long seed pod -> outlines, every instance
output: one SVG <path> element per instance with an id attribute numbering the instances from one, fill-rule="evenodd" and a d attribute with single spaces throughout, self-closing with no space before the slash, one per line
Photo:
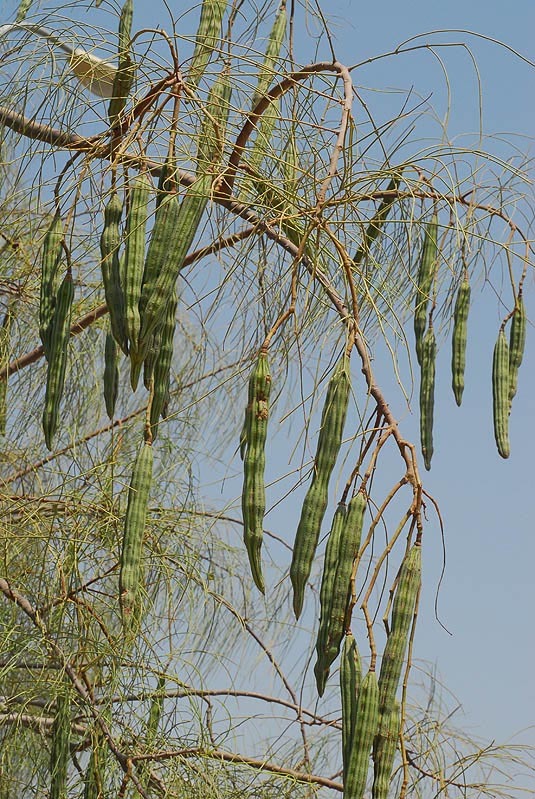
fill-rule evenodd
<path id="1" fill-rule="evenodd" d="M 64 232 L 60 213 L 56 212 L 46 234 L 43 245 L 41 264 L 41 276 L 39 318 L 39 333 L 45 356 L 48 360 L 50 338 L 50 326 L 55 307 L 58 284 L 58 270 L 63 252 L 62 245 Z"/>
<path id="2" fill-rule="evenodd" d="M 125 308 L 124 297 L 120 279 L 120 270 L 119 249 L 121 240 L 119 227 L 123 208 L 122 203 L 117 192 L 113 191 L 105 208 L 104 215 L 104 226 L 100 241 L 101 257 L 101 267 L 106 303 L 108 308 L 112 332 L 116 341 L 124 353 L 128 355 L 128 343 L 125 324 Z"/>
<path id="3" fill-rule="evenodd" d="M 143 383 L 146 389 L 150 391 L 152 379 L 154 371 L 154 367 L 160 350 L 161 340 L 162 324 L 156 328 L 151 337 L 148 349 L 143 362 Z"/>
<path id="4" fill-rule="evenodd" d="M 509 396 L 510 386 L 509 363 L 509 346 L 503 329 L 500 329 L 494 349 L 493 358 L 492 381 L 494 434 L 498 452 L 502 458 L 507 459 L 510 454 L 509 431 Z"/>
<path id="5" fill-rule="evenodd" d="M 357 251 L 353 259 L 353 265 L 357 268 L 359 267 L 374 241 L 378 238 L 383 228 L 389 213 L 394 205 L 397 201 L 395 194 L 391 196 L 388 194 L 383 197 L 375 215 L 369 223 L 364 234 L 363 242 Z M 396 175 L 390 181 L 386 190 L 388 193 L 397 191 L 400 183 L 400 175 Z"/>
<path id="6" fill-rule="evenodd" d="M 165 692 L 165 676 L 159 676 L 156 691 L 151 702 L 145 737 L 145 748 L 148 754 L 152 751 L 157 736 L 164 704 Z M 148 783 L 150 761 L 141 761 L 138 766 L 139 773 L 144 783 Z"/>
<path id="7" fill-rule="evenodd" d="M 212 54 L 216 50 L 220 36 L 223 17 L 227 4 L 227 0 L 203 0 L 199 24 L 196 36 L 196 42 L 190 67 L 187 76 L 187 82 L 189 87 L 194 90 L 197 86 L 204 72 Z"/>
<path id="8" fill-rule="evenodd" d="M 66 686 L 63 691 L 57 698 L 56 709 L 51 734 L 52 746 L 50 760 L 50 770 L 51 778 L 49 799 L 66 799 L 67 795 L 66 787 L 68 766 L 70 755 L 70 740 L 71 728 L 70 705 L 70 692 Z"/>
<path id="9" fill-rule="evenodd" d="M 294 544 L 290 573 L 293 589 L 293 606 L 296 619 L 301 615 L 306 583 L 309 577 L 328 500 L 328 489 L 330 478 L 340 450 L 349 400 L 350 383 L 349 360 L 345 354 L 339 361 L 330 380 L 323 409 L 312 480 L 304 501 Z"/>
<path id="10" fill-rule="evenodd" d="M 123 624 L 126 628 L 130 628 L 138 610 L 139 604 L 139 594 L 141 578 L 141 559 L 149 496 L 152 478 L 153 462 L 153 450 L 151 444 L 146 441 L 141 446 L 137 455 L 128 492 L 128 503 L 125 518 L 120 564 L 119 587 L 120 602 Z"/>
<path id="11" fill-rule="evenodd" d="M 247 444 L 244 459 L 244 477 L 242 493 L 242 510 L 244 526 L 243 536 L 248 555 L 253 580 L 260 591 L 264 593 L 265 587 L 261 563 L 261 551 L 263 536 L 263 522 L 266 504 L 264 479 L 265 461 L 265 453 L 271 384 L 271 377 L 267 354 L 261 351 L 251 375 L 249 392 L 252 396 L 251 406 L 248 410 Z"/>
<path id="12" fill-rule="evenodd" d="M 345 636 L 342 649 L 340 671 L 340 687 L 342 707 L 342 750 L 344 774 L 347 773 L 350 752 L 353 740 L 357 709 L 357 697 L 362 679 L 362 668 L 356 642 L 352 633 L 348 632 Z"/>
<path id="13" fill-rule="evenodd" d="M 422 361 L 422 348 L 427 319 L 427 310 L 437 266 L 438 252 L 438 214 L 434 211 L 431 219 L 427 225 L 425 233 L 417 280 L 417 288 L 415 300 L 414 322 L 415 340 L 417 358 L 420 365 Z"/>
<path id="14" fill-rule="evenodd" d="M 368 671 L 361 684 L 357 701 L 356 715 L 351 742 L 348 748 L 347 767 L 344 773 L 344 799 L 363 799 L 369 766 L 370 753 L 377 730 L 379 718 L 379 695 L 377 679 L 375 671 Z"/>
<path id="15" fill-rule="evenodd" d="M 391 775 L 393 770 L 394 760 L 397 749 L 400 730 L 400 708 L 398 703 L 394 702 L 393 706 L 381 713 L 379 722 L 378 731 L 373 744 L 374 777 L 372 789 L 372 799 L 388 799 Z"/>
<path id="16" fill-rule="evenodd" d="M 63 393 L 66 371 L 70 330 L 72 306 L 74 290 L 71 274 L 67 273 L 58 290 L 56 304 L 50 328 L 48 367 L 44 409 L 43 414 L 43 427 L 47 449 L 52 449 L 52 441 L 58 426 L 60 404 Z"/>
<path id="17" fill-rule="evenodd" d="M 108 417 L 113 420 L 118 392 L 119 379 L 118 356 L 116 341 L 110 332 L 106 333 L 105 348 L 105 365 L 103 377 L 103 383 L 105 404 Z"/>
<path id="18" fill-rule="evenodd" d="M 452 389 L 458 406 L 461 405 L 464 388 L 464 381 L 466 358 L 467 332 L 467 324 L 470 302 L 471 289 L 468 280 L 464 279 L 459 287 L 454 312 L 454 324 L 452 338 L 452 359 L 451 363 L 452 375 Z"/>
<path id="19" fill-rule="evenodd" d="M 151 405 L 150 419 L 153 441 L 157 436 L 159 420 L 162 416 L 169 400 L 170 386 L 170 376 L 174 347 L 174 337 L 176 325 L 176 314 L 178 299 L 176 291 L 174 291 L 163 322 L 160 333 L 160 344 L 153 371 L 153 393 Z"/>
<path id="20" fill-rule="evenodd" d="M 286 0 L 282 0 L 275 17 L 274 22 L 268 40 L 262 65 L 259 70 L 257 87 L 252 99 L 252 107 L 254 108 L 260 99 L 264 96 L 277 75 L 276 65 L 280 55 L 286 32 L 287 22 Z"/>
<path id="21" fill-rule="evenodd" d="M 230 102 L 232 91 L 232 86 L 229 69 L 225 68 L 218 76 L 209 94 L 205 115 L 198 136 L 197 161 L 197 174 L 205 173 L 219 164 L 224 148 L 226 127 L 230 106 Z"/>
<path id="22" fill-rule="evenodd" d="M 400 571 L 398 583 L 393 605 L 390 629 L 382 658 L 379 679 L 380 707 L 382 713 L 393 706 L 400 679 L 418 594 L 421 582 L 421 547 L 419 543 L 415 543 L 408 552 L 405 557 Z"/>
<path id="23" fill-rule="evenodd" d="M 149 196 L 151 188 L 151 182 L 149 177 L 144 171 L 135 176 L 131 184 L 129 209 L 126 221 L 124 261 L 122 272 L 123 278 L 125 309 L 125 323 L 130 352 L 136 351 L 140 328 L 139 304 L 143 279 L 145 255 L 145 243 Z"/>
<path id="24" fill-rule="evenodd" d="M 317 660 L 314 669 L 319 697 L 323 695 L 330 668 L 332 661 L 328 661 L 327 642 L 329 632 L 330 610 L 334 592 L 337 590 L 336 581 L 341 539 L 345 523 L 347 509 L 345 503 L 339 503 L 335 512 L 325 551 L 324 566 L 320 591 L 320 620 L 316 643 Z"/>
<path id="25" fill-rule="evenodd" d="M 420 393 L 420 426 L 422 454 L 424 459 L 425 469 L 430 470 L 433 451 L 433 427 L 434 407 L 436 342 L 433 328 L 431 324 L 425 335 L 422 343 L 420 360 L 421 366 Z"/>
<path id="26" fill-rule="evenodd" d="M 116 124 L 125 106 L 132 87 L 134 76 L 134 64 L 131 57 L 130 45 L 133 16 L 133 0 L 125 0 L 120 16 L 119 25 L 119 43 L 118 66 L 113 85 L 113 95 L 109 105 L 108 112 L 109 121 L 112 126 Z"/>
<path id="27" fill-rule="evenodd" d="M 83 799 L 104 799 L 104 777 L 106 773 L 108 762 L 108 744 L 101 731 L 96 731 L 93 737 L 91 754 L 84 778 L 84 790 Z"/>
<path id="28" fill-rule="evenodd" d="M 339 535 L 333 537 L 334 525 L 328 541 L 320 596 L 321 614 L 316 648 L 318 653 L 316 678 L 319 695 L 323 694 L 330 667 L 339 654 L 341 642 L 343 637 L 348 604 L 351 596 L 350 581 L 353 564 L 359 550 L 365 511 L 367 504 L 366 498 L 363 493 L 358 493 L 350 502 L 346 512 L 342 513 Z M 331 538 L 333 539 L 333 547 L 330 552 Z"/>
<path id="29" fill-rule="evenodd" d="M 516 394 L 518 379 L 518 371 L 523 359 L 526 338 L 527 318 L 522 294 L 519 294 L 515 306 L 515 312 L 512 318 L 510 330 L 509 345 L 509 405 L 511 405 L 513 399 Z"/>
<path id="30" fill-rule="evenodd" d="M 7 410 L 8 367 L 9 365 L 12 313 L 8 304 L 0 329 L 0 372 L 5 371 L 5 377 L 0 377 L 0 435 L 5 435 L 6 428 Z"/>

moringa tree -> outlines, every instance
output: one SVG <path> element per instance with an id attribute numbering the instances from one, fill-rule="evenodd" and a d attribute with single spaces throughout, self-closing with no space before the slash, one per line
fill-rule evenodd
<path id="1" fill-rule="evenodd" d="M 338 62 L 323 13 L 310 5 L 322 59 L 301 63 L 313 51 L 302 10 L 294 4 L 203 0 L 196 34 L 191 33 L 192 15 L 168 8 L 167 27 L 134 28 L 133 4 L 21 5 L 16 22 L 2 25 L 2 239 L 0 387 L 2 392 L 0 619 L 2 624 L 0 722 L 2 796 L 171 796 L 296 796 L 345 790 L 346 797 L 498 795 L 489 768 L 521 765 L 518 751 L 481 746 L 452 728 L 439 691 L 425 704 L 410 679 L 421 586 L 421 554 L 432 518 L 441 520 L 438 504 L 425 488 L 425 470 L 432 466 L 436 344 L 452 346 L 452 385 L 457 405 L 462 401 L 472 287 L 491 278 L 504 303 L 492 368 L 494 434 L 500 456 L 509 455 L 508 425 L 525 343 L 524 285 L 531 263 L 530 231 L 512 207 L 527 185 L 523 164 L 502 163 L 500 176 L 492 153 L 459 150 L 443 142 L 419 152 L 416 138 L 423 102 L 407 94 L 402 110 L 379 125 L 353 84 L 360 66 Z M 410 441 L 401 421 L 413 369 L 418 390 L 420 441 Z M 278 523 L 266 529 L 266 507 Z"/>

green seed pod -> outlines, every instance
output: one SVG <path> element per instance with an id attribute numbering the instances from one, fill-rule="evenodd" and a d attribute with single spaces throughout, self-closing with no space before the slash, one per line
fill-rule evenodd
<path id="1" fill-rule="evenodd" d="M 199 24 L 196 35 L 196 42 L 190 67 L 187 76 L 187 83 L 191 89 L 195 90 L 204 72 L 212 54 L 217 49 L 220 37 L 223 17 L 227 4 L 227 0 L 203 0 Z"/>
<path id="2" fill-rule="evenodd" d="M 498 452 L 502 458 L 508 458 L 510 454 L 509 431 L 509 395 L 510 387 L 509 364 L 509 347 L 503 329 L 500 329 L 493 353 L 492 387 L 493 393 L 493 412 L 494 434 Z"/>
<path id="3" fill-rule="evenodd" d="M 140 328 L 139 304 L 141 293 L 143 278 L 145 255 L 145 243 L 149 196 L 151 188 L 151 182 L 149 177 L 145 172 L 141 172 L 133 179 L 130 192 L 130 203 L 126 222 L 123 279 L 125 307 L 125 325 L 131 353 L 136 351 Z"/>
<path id="4" fill-rule="evenodd" d="M 461 405 L 464 388 L 464 378 L 466 358 L 467 330 L 467 324 L 470 302 L 471 289 L 468 280 L 465 279 L 460 285 L 457 296 L 454 312 L 454 323 L 452 339 L 452 360 L 451 364 L 452 372 L 452 387 L 457 405 Z"/>
<path id="5" fill-rule="evenodd" d="M 5 435 L 6 428 L 7 408 L 8 369 L 10 356 L 11 329 L 12 313 L 8 304 L 0 330 L 0 372 L 5 370 L 5 377 L 0 377 L 0 435 Z"/>
<path id="6" fill-rule="evenodd" d="M 259 590 L 264 593 L 265 588 L 261 564 L 261 551 L 263 536 L 263 522 L 265 510 L 265 488 L 264 481 L 265 459 L 265 449 L 269 411 L 269 401 L 271 386 L 271 376 L 267 354 L 261 351 L 249 381 L 249 391 L 252 396 L 248 415 L 247 443 L 244 458 L 244 477 L 242 493 L 242 508 L 244 527 L 244 541 L 247 551 L 253 579 Z"/>
<path id="7" fill-rule="evenodd" d="M 230 107 L 230 102 L 232 87 L 229 71 L 225 69 L 218 76 L 210 92 L 207 104 L 205 116 L 198 135 L 197 164 L 197 174 L 202 174 L 217 166 L 221 160 L 224 147 L 226 126 Z"/>
<path id="8" fill-rule="evenodd" d="M 526 337 L 527 320 L 525 308 L 522 295 L 520 294 L 515 304 L 515 312 L 512 318 L 510 330 L 509 345 L 509 407 L 517 391 L 518 375 L 518 371 L 523 359 Z"/>
<path id="9" fill-rule="evenodd" d="M 161 342 L 161 338 L 162 326 L 160 325 L 155 330 L 152 335 L 145 359 L 143 362 L 143 383 L 146 389 L 150 391 L 154 368 L 160 350 Z"/>
<path id="10" fill-rule="evenodd" d="M 138 600 L 141 578 L 141 559 L 149 496 L 152 478 L 153 460 L 153 450 L 151 444 L 144 442 L 138 452 L 128 492 L 128 502 L 125 520 L 120 565 L 119 585 L 120 601 L 123 624 L 126 628 L 130 628 L 139 606 Z"/>
<path id="11" fill-rule="evenodd" d="M 23 22 L 32 4 L 33 0 L 21 0 L 18 7 L 16 18 L 16 23 Z"/>
<path id="12" fill-rule="evenodd" d="M 379 718 L 379 695 L 376 675 L 374 671 L 368 671 L 361 684 L 358 696 L 356 714 L 352 737 L 348 751 L 348 757 L 347 768 L 344 773 L 344 799 L 363 799 L 366 783 L 372 746 L 377 730 Z"/>
<path id="13" fill-rule="evenodd" d="M 125 306 L 123 293 L 120 280 L 120 272 L 119 249 L 121 240 L 119 227 L 123 206 L 118 194 L 114 191 L 111 195 L 104 212 L 104 226 L 100 241 L 101 257 L 101 266 L 106 303 L 108 308 L 112 332 L 115 339 L 124 353 L 128 355 L 128 342 L 125 323 Z"/>
<path id="14" fill-rule="evenodd" d="M 430 470 L 433 451 L 433 428 L 434 406 L 435 374 L 436 350 L 436 342 L 433 327 L 429 326 L 422 343 L 420 360 L 421 366 L 420 395 L 420 425 L 422 454 L 424 459 L 425 469 Z"/>
<path id="15" fill-rule="evenodd" d="M 50 338 L 50 327 L 55 308 L 58 283 L 58 271 L 63 252 L 62 243 L 64 236 L 64 232 L 60 213 L 56 212 L 50 226 L 47 231 L 43 244 L 41 267 L 40 305 L 39 310 L 39 333 L 45 356 L 48 360 Z"/>
<path id="16" fill-rule="evenodd" d="M 329 538 L 326 553 L 324 570 L 320 594 L 321 616 L 316 647 L 318 655 L 315 671 L 319 695 L 322 696 L 330 667 L 338 655 L 343 637 L 348 606 L 351 595 L 350 579 L 354 561 L 359 551 L 364 517 L 367 504 L 364 494 L 358 493 L 350 502 L 346 514 L 344 505 L 338 506 L 344 510 L 340 515 L 339 532 L 334 522 Z"/>
<path id="17" fill-rule="evenodd" d="M 342 706 L 342 749 L 344 774 L 346 774 L 349 762 L 349 757 L 353 739 L 357 709 L 357 697 L 362 679 L 362 671 L 360 659 L 356 643 L 352 633 L 348 632 L 345 636 L 342 650 L 340 670 L 340 687 Z"/>
<path id="18" fill-rule="evenodd" d="M 414 326 L 417 359 L 420 365 L 422 361 L 422 344 L 427 321 L 427 309 L 433 282 L 438 264 L 438 214 L 434 212 L 426 228 L 419 268 L 415 301 Z"/>
<path id="19" fill-rule="evenodd" d="M 125 106 L 134 81 L 135 66 L 131 56 L 130 46 L 133 15 L 133 0 L 125 0 L 121 13 L 119 23 L 119 42 L 118 65 L 113 84 L 112 97 L 108 110 L 109 121 L 112 126 L 116 124 Z"/>
<path id="20" fill-rule="evenodd" d="M 316 643 L 317 660 L 314 669 L 319 697 L 323 695 L 330 668 L 331 662 L 327 657 L 330 615 L 330 610 L 334 593 L 337 589 L 336 581 L 338 564 L 340 552 L 340 545 L 346 518 L 346 507 L 345 503 L 340 503 L 335 512 L 325 551 L 324 566 L 320 591 L 320 620 Z"/>
<path id="21" fill-rule="evenodd" d="M 393 605 L 390 630 L 382 658 L 379 679 L 380 708 L 382 712 L 393 706 L 400 679 L 410 632 L 421 582 L 421 544 L 415 543 L 405 556 L 400 572 L 396 593 Z"/>
<path id="22" fill-rule="evenodd" d="M 251 105 L 254 108 L 258 102 L 266 93 L 275 78 L 277 74 L 277 65 L 285 38 L 287 23 L 286 0 L 283 0 L 280 5 L 275 17 L 274 23 L 269 36 L 264 58 L 263 62 L 259 70 L 258 81 Z"/>
<path id="23" fill-rule="evenodd" d="M 353 265 L 357 268 L 359 267 L 374 241 L 378 238 L 390 211 L 398 199 L 394 196 L 387 196 L 382 199 L 375 215 L 368 225 L 364 234 L 363 242 L 357 251 L 353 259 Z M 396 174 L 390 181 L 387 187 L 387 192 L 392 192 L 398 189 L 400 182 L 400 176 Z"/>
<path id="24" fill-rule="evenodd" d="M 170 388 L 170 374 L 174 348 L 174 336 L 176 325 L 176 313 L 178 301 L 176 291 L 174 291 L 163 322 L 160 333 L 160 345 L 154 365 L 153 378 L 153 392 L 150 417 L 151 429 L 153 441 L 157 435 L 159 419 L 164 416 L 164 411 L 169 400 Z"/>
<path id="25" fill-rule="evenodd" d="M 63 693 L 58 696 L 56 702 L 56 709 L 51 734 L 52 746 L 50 760 L 50 770 L 51 778 L 49 799 L 67 799 L 67 793 L 66 786 L 68 765 L 70 757 L 70 742 L 71 728 L 70 705 L 70 694 L 66 686 Z"/>
<path id="26" fill-rule="evenodd" d="M 398 702 L 394 702 L 393 706 L 381 713 L 379 722 L 378 731 L 373 744 L 374 778 L 372 790 L 372 799 L 387 799 L 389 790 L 395 755 L 397 750 L 400 730 L 400 710 Z"/>
<path id="27" fill-rule="evenodd" d="M 64 387 L 65 380 L 70 332 L 72 306 L 74 289 L 71 276 L 68 272 L 58 290 L 56 305 L 50 327 L 48 367 L 44 409 L 43 414 L 43 427 L 47 449 L 52 449 L 52 441 L 58 426 L 60 404 Z"/>
<path id="28" fill-rule="evenodd" d="M 116 341 L 110 332 L 106 333 L 105 350 L 105 364 L 103 380 L 105 405 L 108 417 L 113 419 L 118 391 L 119 379 L 118 356 Z"/>
<path id="29" fill-rule="evenodd" d="M 328 500 L 328 484 L 340 450 L 349 400 L 350 382 L 349 359 L 344 355 L 338 363 L 330 380 L 323 409 L 312 480 L 304 501 L 294 544 L 290 575 L 294 592 L 293 602 L 294 614 L 299 618 L 303 604 L 305 587 L 310 573 Z"/>
<path id="30" fill-rule="evenodd" d="M 90 758 L 86 772 L 84 776 L 84 792 L 83 799 L 104 799 L 104 779 L 108 765 L 108 744 L 101 732 L 99 731 L 92 736 L 92 748 Z"/>

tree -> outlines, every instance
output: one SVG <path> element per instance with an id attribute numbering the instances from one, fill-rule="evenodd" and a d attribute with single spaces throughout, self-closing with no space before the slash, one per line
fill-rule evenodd
<path id="1" fill-rule="evenodd" d="M 195 38 L 178 24 L 132 33 L 131 0 L 121 8 L 74 10 L 67 26 L 61 4 L 46 16 L 23 3 L 16 22 L 0 29 L 7 94 L 0 110 L 4 131 L 2 389 L 8 391 L 1 467 L 2 491 L 2 753 L 0 783 L 5 796 L 49 795 L 291 796 L 331 790 L 362 797 L 366 779 L 374 796 L 498 794 L 488 767 L 517 769 L 522 753 L 478 744 L 449 726 L 447 702 L 431 677 L 428 703 L 410 679 L 420 588 L 420 554 L 437 502 L 427 493 L 421 465 L 432 466 L 435 353 L 453 323 L 453 386 L 460 405 L 470 289 L 487 263 L 500 275 L 504 311 L 494 358 L 494 433 L 500 455 L 508 457 L 508 421 L 524 344 L 523 292 L 531 256 L 529 233 L 509 210 L 520 192 L 530 207 L 521 166 L 507 163 L 497 177 L 492 153 L 460 151 L 444 142 L 417 155 L 399 157 L 401 141 L 415 136 L 421 101 L 408 97 L 402 111 L 381 126 L 363 101 L 368 120 L 356 125 L 354 69 L 337 62 L 322 13 L 313 11 L 328 56 L 302 67 L 292 39 L 305 23 L 293 6 L 267 4 L 260 12 L 246 4 L 204 0 Z M 419 446 L 406 438 L 395 381 L 403 388 L 411 367 L 417 374 L 421 428 Z M 264 530 L 265 507 L 291 507 L 297 502 L 296 533 Z M 119 33 L 105 33 L 106 60 L 92 52 L 104 11 L 112 12 Z M 318 539 L 330 528 L 324 558 Z M 382 351 L 390 352 L 389 369 L 380 366 Z"/>

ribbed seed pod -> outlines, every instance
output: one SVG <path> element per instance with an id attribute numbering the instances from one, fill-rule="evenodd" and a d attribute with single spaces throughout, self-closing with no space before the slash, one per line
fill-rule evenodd
<path id="1" fill-rule="evenodd" d="M 354 561 L 359 551 L 363 523 L 367 502 L 363 493 L 358 493 L 350 502 L 346 512 L 342 513 L 339 536 L 332 536 L 335 528 L 334 522 L 327 547 L 322 585 L 320 593 L 321 615 L 316 647 L 318 656 L 315 670 L 318 692 L 322 696 L 331 665 L 338 656 L 343 636 L 348 605 L 351 595 L 350 579 Z M 333 538 L 333 551 L 330 552 L 331 538 Z"/>
<path id="2" fill-rule="evenodd" d="M 265 588 L 261 564 L 261 551 L 263 536 L 263 522 L 265 510 L 265 488 L 264 481 L 265 459 L 265 449 L 269 411 L 269 401 L 271 386 L 271 377 L 267 353 L 260 352 L 249 382 L 249 393 L 253 396 L 248 410 L 247 443 L 244 458 L 244 477 L 242 493 L 242 510 L 244 526 L 243 536 L 248 555 L 253 580 L 260 591 L 264 593 Z"/>
<path id="3" fill-rule="evenodd" d="M 421 366 L 420 395 L 420 425 L 422 454 L 424 459 L 425 469 L 430 470 L 433 451 L 433 427 L 434 405 L 436 349 L 436 343 L 433 326 L 429 326 L 422 343 L 420 360 Z"/>
<path id="4" fill-rule="evenodd" d="M 170 375 L 174 346 L 174 336 L 176 325 L 176 313 L 178 301 L 176 291 L 174 291 L 163 322 L 160 335 L 160 347 L 154 364 L 153 379 L 153 392 L 150 417 L 151 429 L 153 440 L 157 437 L 159 418 L 164 417 L 165 409 L 169 400 L 170 386 Z"/>
<path id="5" fill-rule="evenodd" d="M 494 432 L 497 448 L 501 457 L 507 459 L 510 454 L 509 431 L 509 396 L 510 386 L 509 363 L 509 348 L 504 330 L 500 329 L 493 353 L 492 387 L 493 395 L 493 412 Z"/>
<path id="6" fill-rule="evenodd" d="M 345 636 L 342 650 L 340 670 L 340 687 L 342 707 L 342 750 L 344 775 L 347 771 L 350 751 L 353 740 L 357 709 L 357 698 L 362 678 L 362 668 L 356 642 L 352 633 L 348 632 Z"/>
<path id="7" fill-rule="evenodd" d="M 151 182 L 149 177 L 144 171 L 135 176 L 131 184 L 130 197 L 130 203 L 126 223 L 124 261 L 123 268 L 123 281 L 125 305 L 125 325 L 131 353 L 136 351 L 140 328 L 139 303 L 142 289 L 145 255 L 145 244 L 149 197 L 151 188 Z"/>
<path id="8" fill-rule="evenodd" d="M 197 174 L 199 175 L 218 165 L 221 159 L 224 147 L 226 126 L 229 112 L 232 89 L 230 74 L 228 69 L 224 69 L 217 78 L 210 92 L 206 108 L 206 113 L 198 135 L 197 162 Z"/>
<path id="9" fill-rule="evenodd" d="M 160 350 L 161 342 L 162 325 L 159 325 L 152 334 L 150 342 L 143 364 L 143 383 L 146 389 L 150 391 L 155 364 Z"/>
<path id="10" fill-rule="evenodd" d="M 427 319 L 427 309 L 433 282 L 436 273 L 438 254 L 438 216 L 435 211 L 426 227 L 417 280 L 417 288 L 415 300 L 414 324 L 416 351 L 418 362 L 422 363 L 422 348 Z"/>
<path id="11" fill-rule="evenodd" d="M 195 89 L 204 72 L 212 54 L 216 50 L 220 36 L 223 17 L 227 4 L 227 0 L 203 0 L 199 24 L 196 35 L 196 42 L 190 67 L 187 76 L 187 83 L 191 89 Z"/>
<path id="12" fill-rule="evenodd" d="M 353 259 L 353 265 L 358 268 L 375 240 L 377 239 L 381 232 L 389 213 L 393 206 L 397 201 L 397 197 L 386 195 L 381 201 L 376 213 L 367 227 L 364 236 L 363 242 L 357 251 Z M 393 192 L 398 189 L 400 181 L 400 176 L 396 174 L 390 181 L 387 187 L 387 192 Z"/>
<path id="13" fill-rule="evenodd" d="M 348 749 L 347 767 L 344 773 L 344 788 L 343 795 L 344 799 L 362 799 L 365 790 L 371 749 L 377 731 L 379 716 L 379 696 L 377 678 L 374 671 L 368 671 L 362 682 L 358 695 L 355 721 L 351 743 Z"/>
<path id="14" fill-rule="evenodd" d="M 452 372 L 452 387 L 457 405 L 461 405 L 464 388 L 464 380 L 466 357 L 467 333 L 467 324 L 470 302 L 471 289 L 468 280 L 464 279 L 460 285 L 457 296 L 454 312 L 454 324 L 452 338 L 452 360 L 451 364 Z"/>
<path id="15" fill-rule="evenodd" d="M 58 290 L 56 305 L 50 327 L 48 367 L 44 409 L 43 414 L 43 427 L 47 449 L 52 449 L 52 441 L 58 426 L 60 404 L 62 398 L 65 380 L 70 332 L 72 305 L 74 294 L 74 287 L 70 273 L 67 273 Z"/>
<path id="16" fill-rule="evenodd" d="M 310 573 L 323 519 L 327 507 L 329 481 L 340 450 L 349 400 L 350 384 L 349 359 L 344 355 L 338 363 L 330 380 L 323 409 L 312 480 L 304 501 L 294 544 L 290 573 L 293 589 L 293 606 L 296 619 L 300 616 L 303 604 L 305 587 Z"/>
<path id="17" fill-rule="evenodd" d="M 153 450 L 151 444 L 144 442 L 138 452 L 128 492 L 128 502 L 125 520 L 120 564 L 119 587 L 121 612 L 124 626 L 129 628 L 136 614 L 138 607 L 138 601 L 141 578 L 141 571 L 140 567 L 149 496 L 152 478 L 153 460 Z"/>
<path id="18" fill-rule="evenodd" d="M 118 122 L 119 117 L 125 106 L 133 84 L 135 67 L 131 57 L 130 45 L 133 16 L 133 0 L 125 0 L 120 16 L 119 25 L 119 46 L 117 71 L 114 78 L 112 98 L 109 105 L 108 112 L 109 121 L 112 126 Z"/>
<path id="19" fill-rule="evenodd" d="M 158 275 L 153 282 L 144 282 L 140 302 L 141 327 L 138 350 L 139 357 L 144 359 L 150 342 L 150 336 L 163 319 L 167 305 L 171 298 L 178 276 L 202 218 L 211 190 L 212 179 L 210 175 L 204 175 L 187 189 L 180 206 L 175 195 L 160 204 L 147 254 L 146 266 L 152 258 L 159 263 L 153 271 Z M 161 214 L 161 224 L 157 225 Z"/>
<path id="20" fill-rule="evenodd" d="M 52 744 L 50 762 L 50 772 L 51 778 L 49 799 L 66 799 L 67 795 L 66 786 L 68 765 L 70 757 L 70 738 L 71 732 L 70 701 L 70 694 L 66 686 L 62 693 L 57 697 L 55 714 L 51 734 Z"/>
<path id="21" fill-rule="evenodd" d="M 105 346 L 105 365 L 103 377 L 104 396 L 106 409 L 108 417 L 112 419 L 114 415 L 116 402 L 118 393 L 119 378 L 118 355 L 116 342 L 112 334 L 109 331 L 106 335 Z"/>
<path id="22" fill-rule="evenodd" d="M 518 371 L 523 359 L 526 337 L 527 320 L 523 297 L 520 293 L 515 304 L 515 312 L 512 318 L 511 322 L 509 342 L 509 405 L 511 405 L 513 399 L 516 394 L 518 379 Z"/>
<path id="23" fill-rule="evenodd" d="M 6 369 L 5 377 L 0 379 L 0 435 L 5 435 L 6 427 L 7 407 L 8 370 L 10 354 L 11 328 L 12 315 L 8 304 L 0 330 L 0 372 Z"/>
<path id="24" fill-rule="evenodd" d="M 405 556 L 401 569 L 393 605 L 390 629 L 382 658 L 379 679 L 380 706 L 381 712 L 391 708 L 394 704 L 404 662 L 405 654 L 415 610 L 416 602 L 421 582 L 421 547 L 419 543 L 415 543 Z"/>
<path id="25" fill-rule="evenodd" d="M 62 244 L 64 232 L 60 213 L 56 212 L 50 226 L 47 231 L 43 244 L 41 264 L 41 275 L 39 321 L 39 333 L 45 356 L 48 360 L 50 338 L 50 326 L 54 311 L 58 284 L 58 270 L 62 256 Z"/>
<path id="26" fill-rule="evenodd" d="M 125 306 L 123 293 L 120 280 L 120 273 L 119 250 L 121 240 L 119 227 L 123 208 L 119 195 L 113 191 L 104 210 L 104 226 L 100 241 L 101 257 L 101 266 L 106 303 L 108 308 L 112 332 L 116 341 L 124 353 L 128 355 L 128 343 L 125 324 Z"/>
<path id="27" fill-rule="evenodd" d="M 373 746 L 374 778 L 372 789 L 372 799 L 387 799 L 389 790 L 395 755 L 397 750 L 400 730 L 400 708 L 398 703 L 394 702 L 392 706 L 380 714 L 378 730 Z"/>
<path id="28" fill-rule="evenodd" d="M 86 772 L 84 776 L 84 792 L 83 799 L 104 799 L 104 775 L 106 774 L 108 759 L 108 744 L 103 735 L 98 730 L 92 738 L 92 748 L 90 758 Z"/>
<path id="29" fill-rule="evenodd" d="M 260 99 L 264 96 L 276 77 L 277 73 L 276 67 L 284 41 L 286 32 L 287 22 L 286 0 L 282 0 L 278 10 L 269 36 L 264 58 L 263 62 L 259 70 L 258 81 L 251 105 L 254 108 Z"/>
<path id="30" fill-rule="evenodd" d="M 337 588 L 336 582 L 338 562 L 340 551 L 340 544 L 345 523 L 347 510 L 345 503 L 339 503 L 334 515 L 325 551 L 324 564 L 320 593 L 320 619 L 316 643 L 317 660 L 314 669 L 319 697 L 323 696 L 325 685 L 329 675 L 329 671 L 332 661 L 329 661 L 327 652 L 329 631 L 330 611 L 333 595 Z"/>
<path id="31" fill-rule="evenodd" d="M 163 709 L 165 693 L 165 677 L 159 675 L 157 688 L 152 700 L 150 707 L 149 715 L 145 737 L 145 747 L 147 754 L 152 751 L 157 735 Z M 138 765 L 138 771 L 144 783 L 148 782 L 145 777 L 149 776 L 149 767 L 150 761 L 141 761 Z"/>

